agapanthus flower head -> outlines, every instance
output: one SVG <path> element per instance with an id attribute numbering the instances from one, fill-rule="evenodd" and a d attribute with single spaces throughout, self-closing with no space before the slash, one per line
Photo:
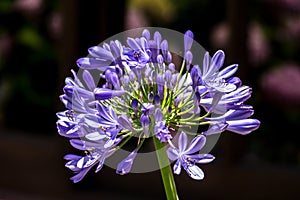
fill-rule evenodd
<path id="1" fill-rule="evenodd" d="M 144 29 L 140 37 L 127 37 L 123 43 L 115 39 L 88 49 L 89 56 L 78 59 L 77 64 L 83 72 L 78 76 L 72 71 L 74 78 L 66 78 L 66 84 L 60 97 L 68 110 L 58 113 L 57 129 L 60 135 L 70 138 L 70 142 L 72 146 L 86 153 L 82 156 L 68 155 L 64 158 L 69 161 L 65 165 L 77 174 L 71 178 L 74 182 L 79 182 L 91 168 L 98 164 L 96 172 L 101 169 L 106 159 L 117 152 L 132 139 L 136 139 L 136 144 L 123 160 L 116 166 L 117 173 L 122 175 L 131 172 L 134 161 L 145 141 L 151 139 L 167 146 L 166 153 L 171 161 L 176 161 L 173 168 L 175 174 L 179 174 L 182 167 L 194 179 L 198 180 L 203 179 L 205 173 L 195 164 L 212 162 L 215 158 L 207 152 L 198 152 L 203 150 L 210 135 L 217 134 L 227 130 L 244 135 L 249 133 L 258 128 L 260 124 L 258 120 L 248 118 L 253 115 L 253 107 L 243 104 L 251 95 L 251 87 L 243 86 L 240 78 L 231 76 L 237 71 L 237 64 L 229 65 L 222 70 L 226 54 L 221 50 L 217 51 L 211 58 L 208 53 L 204 53 L 203 63 L 196 63 L 198 54 L 193 55 L 192 48 L 195 44 L 193 33 L 189 30 L 182 37 L 182 44 L 183 48 L 181 56 L 182 62 L 180 66 L 173 60 L 172 43 L 159 32 Z M 95 82 L 101 78 L 106 81 L 102 85 Z M 188 136 L 193 138 L 188 146 Z M 203 126 L 202 131 L 197 131 L 199 126 Z"/>

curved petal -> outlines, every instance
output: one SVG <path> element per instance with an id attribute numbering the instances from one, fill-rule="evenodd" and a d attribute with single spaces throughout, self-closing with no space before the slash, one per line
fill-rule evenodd
<path id="1" fill-rule="evenodd" d="M 120 42 L 117 40 L 115 41 L 110 41 L 110 46 L 111 52 L 114 58 L 114 59 L 119 61 L 121 58 L 120 59 L 121 55 L 121 52 L 122 50 L 118 44 Z"/>
<path id="2" fill-rule="evenodd" d="M 78 160 L 83 157 L 81 156 L 80 156 L 72 154 L 68 154 L 64 156 L 64 159 L 67 160 Z"/>
<path id="3" fill-rule="evenodd" d="M 203 59 L 203 73 L 202 73 L 204 77 L 206 73 L 207 74 L 209 66 L 210 56 L 209 57 L 209 52 L 206 52 Z"/>
<path id="4" fill-rule="evenodd" d="M 214 55 L 211 60 L 211 62 L 209 68 L 207 72 L 207 74 L 205 74 L 205 78 L 207 78 L 211 76 L 219 70 L 222 66 L 224 62 L 225 56 L 224 52 L 222 50 L 218 50 Z"/>
<path id="5" fill-rule="evenodd" d="M 132 167 L 133 162 L 137 154 L 137 150 L 134 150 L 133 152 L 128 155 L 128 157 L 121 161 L 118 165 L 116 171 L 117 174 L 123 175 L 129 173 Z"/>
<path id="6" fill-rule="evenodd" d="M 242 84 L 242 80 L 241 82 L 240 78 L 236 77 L 232 77 L 226 80 L 227 83 L 236 85 L 237 88 L 241 86 Z"/>
<path id="7" fill-rule="evenodd" d="M 62 136 L 70 138 L 78 138 L 79 136 L 79 131 L 78 133 L 79 126 L 75 123 L 71 123 L 66 121 L 60 120 L 59 119 L 56 123 L 58 131 L 58 133 Z"/>
<path id="8" fill-rule="evenodd" d="M 227 130 L 232 132 L 244 135 L 248 134 L 257 129 L 260 125 L 260 121 L 256 119 L 241 119 L 243 120 L 228 121 L 226 122 L 230 125 L 227 128 Z"/>
<path id="9" fill-rule="evenodd" d="M 198 166 L 194 165 L 188 165 L 185 167 L 184 168 L 190 177 L 196 180 L 202 180 L 204 178 L 204 174 L 203 172 Z"/>
<path id="10" fill-rule="evenodd" d="M 234 110 L 229 116 L 225 117 L 226 121 L 230 121 L 234 120 L 245 119 L 253 115 L 254 114 L 254 110 L 252 109 L 243 109 L 239 110 Z"/>
<path id="11" fill-rule="evenodd" d="M 85 70 L 84 69 L 82 76 L 86 84 L 90 91 L 93 91 L 96 87 L 94 80 L 94 79 L 90 73 L 89 71 Z"/>
<path id="12" fill-rule="evenodd" d="M 121 96 L 125 94 L 126 92 L 122 90 L 113 90 L 105 88 L 96 88 L 94 91 L 95 99 L 98 100 L 104 100 L 109 99 L 116 96 Z"/>
<path id="13" fill-rule="evenodd" d="M 141 49 L 141 48 L 138 43 L 137 43 L 135 39 L 131 38 L 128 38 L 127 41 L 127 43 L 130 47 L 131 48 L 136 51 L 140 49 Z"/>
<path id="14" fill-rule="evenodd" d="M 142 35 L 146 40 L 150 40 L 150 33 L 148 29 L 144 29 L 142 33 Z"/>
<path id="15" fill-rule="evenodd" d="M 78 139 L 72 139 L 71 138 L 70 143 L 74 148 L 81 150 L 86 150 L 86 147 L 82 140 Z"/>
<path id="16" fill-rule="evenodd" d="M 157 31 L 155 31 L 154 36 L 154 41 L 155 41 L 157 45 L 159 45 L 162 39 L 162 38 L 161 34 Z"/>
<path id="17" fill-rule="evenodd" d="M 120 115 L 118 118 L 118 123 L 125 129 L 127 129 L 131 131 L 134 131 L 134 128 L 133 128 L 131 123 L 126 115 L 122 114 L 124 115 Z"/>
<path id="18" fill-rule="evenodd" d="M 192 155 L 187 158 L 189 158 L 191 162 L 195 163 L 204 164 L 212 162 L 215 158 L 213 155 L 209 154 L 195 154 L 197 155 Z"/>
<path id="19" fill-rule="evenodd" d="M 96 131 L 91 133 L 90 133 L 85 136 L 87 139 L 94 141 L 103 139 L 107 137 L 105 134 L 100 134 L 100 133 Z"/>
<path id="20" fill-rule="evenodd" d="M 195 137 L 191 142 L 189 146 L 184 153 L 184 154 L 189 155 L 187 154 L 192 154 L 201 150 L 205 144 L 206 140 L 206 137 L 203 135 L 199 135 Z"/>
<path id="21" fill-rule="evenodd" d="M 179 157 L 177 149 L 175 149 L 171 147 L 167 149 L 167 154 L 169 159 L 173 161 L 178 159 Z"/>
<path id="22" fill-rule="evenodd" d="M 88 114 L 86 115 L 85 115 L 83 119 L 84 119 L 85 124 L 92 128 L 98 128 L 103 125 L 100 123 L 99 123 L 100 121 L 99 117 L 95 115 Z"/>
<path id="23" fill-rule="evenodd" d="M 211 63 L 212 72 L 216 72 L 215 71 L 220 69 L 223 65 L 225 59 L 225 55 L 224 51 L 220 50 L 218 50 L 214 55 L 212 58 Z"/>
<path id="24" fill-rule="evenodd" d="M 99 172 L 102 168 L 104 164 L 105 158 L 103 155 L 99 160 L 99 163 L 95 171 L 95 173 Z"/>
<path id="25" fill-rule="evenodd" d="M 112 56 L 111 52 L 103 48 L 98 46 L 93 46 L 95 47 L 90 47 L 88 50 L 89 54 L 94 57 L 98 57 L 104 59 L 113 61 L 111 60 L 113 60 L 113 56 Z"/>
<path id="26" fill-rule="evenodd" d="M 110 65 L 112 62 L 111 60 L 99 59 L 84 57 L 86 58 L 81 58 L 77 60 L 77 66 L 83 69 L 98 69 L 102 71 L 105 71 L 106 67 Z"/>
<path id="27" fill-rule="evenodd" d="M 231 65 L 221 70 L 218 75 L 219 78 L 227 78 L 231 76 L 236 72 L 238 68 L 238 64 L 235 64 Z"/>
<path id="28" fill-rule="evenodd" d="M 91 168 L 91 167 L 87 168 L 86 168 L 82 170 L 76 175 L 70 178 L 70 180 L 71 180 L 75 183 L 76 183 L 82 180 L 87 173 Z"/>
<path id="29" fill-rule="evenodd" d="M 163 117 L 163 116 L 162 112 L 160 108 L 156 108 L 154 116 L 155 120 L 155 122 L 161 122 Z"/>
<path id="30" fill-rule="evenodd" d="M 179 153 L 180 153 L 184 152 L 187 146 L 188 138 L 186 134 L 187 133 L 182 132 L 179 137 L 178 139 L 178 143 Z"/>
<path id="31" fill-rule="evenodd" d="M 181 172 L 181 164 L 180 160 L 176 160 L 178 161 L 174 164 L 173 169 L 174 174 L 175 174 L 179 175 Z"/>
<path id="32" fill-rule="evenodd" d="M 185 52 L 191 49 L 193 41 L 194 35 L 192 31 L 189 30 L 185 32 L 184 37 L 184 50 Z"/>
<path id="33" fill-rule="evenodd" d="M 220 133 L 224 131 L 228 126 L 228 124 L 224 122 L 220 121 L 222 122 L 216 122 L 218 123 L 214 124 L 207 129 L 209 130 L 204 131 L 203 134 L 206 135 L 211 135 Z"/>

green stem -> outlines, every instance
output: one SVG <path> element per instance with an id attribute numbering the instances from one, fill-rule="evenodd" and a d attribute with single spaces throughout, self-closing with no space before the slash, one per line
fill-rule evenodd
<path id="1" fill-rule="evenodd" d="M 170 164 L 169 159 L 166 152 L 166 148 L 165 144 L 161 143 L 155 136 L 153 138 L 156 151 L 161 174 L 164 187 L 167 199 L 168 200 L 179 200 L 179 198 L 177 194 L 176 185 L 174 179 L 172 170 Z"/>

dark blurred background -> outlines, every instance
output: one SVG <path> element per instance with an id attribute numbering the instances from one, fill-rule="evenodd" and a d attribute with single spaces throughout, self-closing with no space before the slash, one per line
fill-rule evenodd
<path id="1" fill-rule="evenodd" d="M 261 127 L 250 135 L 242 136 L 231 133 L 223 133 L 212 152 L 217 158 L 213 163 L 201 166 L 206 175 L 204 181 L 193 181 L 184 173 L 175 177 L 181 199 L 300 199 L 299 187 L 300 183 L 300 59 L 300 0 L 180 0 L 83 0 L 0 0 L 0 189 L 0 199 L 161 199 L 165 199 L 159 172 L 121 176 L 117 175 L 114 170 L 106 167 L 96 175 L 91 171 L 79 184 L 74 184 L 68 179 L 73 175 L 64 166 L 63 155 L 74 152 L 66 139 L 58 136 L 55 123 L 57 119 L 55 113 L 65 109 L 58 97 L 62 92 L 65 77 L 70 76 L 72 68 L 77 70 L 76 60 L 87 55 L 88 47 L 96 45 L 105 39 L 124 30 L 146 26 L 156 26 L 172 29 L 183 33 L 189 29 L 194 32 L 195 40 L 212 54 L 218 49 L 223 49 L 226 54 L 226 64 L 239 63 L 238 76 L 253 89 L 252 98 L 246 102 L 255 108 L 254 118 L 261 120 Z"/>

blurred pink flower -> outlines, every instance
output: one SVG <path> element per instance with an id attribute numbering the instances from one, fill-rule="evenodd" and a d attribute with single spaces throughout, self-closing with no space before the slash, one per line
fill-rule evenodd
<path id="1" fill-rule="evenodd" d="M 48 21 L 48 29 L 53 39 L 57 39 L 61 38 L 63 29 L 63 20 L 61 14 L 57 12 L 53 12 L 49 17 Z"/>
<path id="2" fill-rule="evenodd" d="M 300 66 L 294 63 L 285 63 L 277 67 L 261 76 L 261 87 L 263 91 L 266 96 L 271 102 L 275 102 L 279 103 L 283 107 L 295 106 L 300 106 Z"/>
<path id="3" fill-rule="evenodd" d="M 228 46 L 229 32 L 229 28 L 227 24 L 228 23 L 222 22 L 221 23 L 217 25 L 212 29 L 211 38 L 211 43 L 214 48 L 221 48 L 223 49 L 227 47 Z"/>
<path id="4" fill-rule="evenodd" d="M 249 62 L 255 66 L 259 65 L 266 61 L 268 58 L 270 54 L 270 46 L 265 35 L 264 34 L 262 28 L 259 24 L 255 23 L 251 23 L 249 28 L 248 43 L 249 58 Z"/>
<path id="5" fill-rule="evenodd" d="M 27 15 L 31 16 L 35 16 L 39 14 L 42 11 L 44 2 L 42 1 L 44 0 L 16 0 L 14 3 L 15 8 L 20 11 Z"/>
<path id="6" fill-rule="evenodd" d="M 126 12 L 125 19 L 125 27 L 126 29 L 130 29 L 142 27 L 146 27 L 148 23 L 146 18 L 143 13 L 138 9 L 134 7 L 130 6 L 129 6 Z"/>
<path id="7" fill-rule="evenodd" d="M 267 60 L 270 54 L 270 46 L 261 26 L 258 23 L 254 22 L 249 24 L 248 30 L 248 32 L 249 30 L 247 43 L 248 47 L 248 55 L 250 63 L 254 66 L 257 66 L 261 64 Z M 229 44 L 229 40 L 230 32 L 228 24 L 224 22 L 223 22 L 213 28 L 211 35 L 211 43 L 214 48 L 227 48 Z"/>

